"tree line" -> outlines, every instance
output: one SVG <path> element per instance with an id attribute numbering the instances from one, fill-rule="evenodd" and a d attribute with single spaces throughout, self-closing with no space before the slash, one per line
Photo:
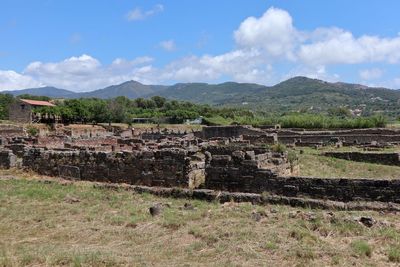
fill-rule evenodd
<path id="1" fill-rule="evenodd" d="M 165 122 L 174 124 L 183 123 L 187 120 L 192 120 L 201 117 L 203 118 L 203 123 L 207 125 L 218 125 L 245 124 L 254 126 L 280 124 L 283 128 L 305 128 L 310 129 L 333 128 L 360 128 L 383 127 L 387 124 L 386 118 L 382 116 L 354 117 L 350 114 L 349 110 L 343 107 L 339 107 L 331 110 L 324 114 L 308 113 L 304 111 L 296 112 L 270 113 L 260 110 L 255 111 L 249 109 L 233 107 L 215 107 L 203 104 L 195 104 L 190 102 L 184 101 L 169 100 L 163 97 L 157 96 L 147 99 L 143 98 L 131 99 L 121 96 L 110 99 L 87 98 L 73 99 L 57 99 L 52 101 L 57 105 L 54 107 L 37 107 L 34 111 L 39 113 L 57 117 L 64 123 L 102 123 L 106 122 L 125 123 L 130 124 L 134 118 L 150 118 L 155 122 Z M 4 120 L 8 119 L 8 108 L 10 104 L 20 98 L 39 100 L 52 100 L 48 97 L 40 96 L 23 95 L 16 97 L 9 94 L 0 94 L 0 119 Z"/>

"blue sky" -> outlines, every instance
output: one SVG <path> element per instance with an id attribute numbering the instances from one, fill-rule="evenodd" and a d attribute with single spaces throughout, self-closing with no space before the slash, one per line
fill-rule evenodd
<path id="1" fill-rule="evenodd" d="M 53 86 L 78 91 L 87 91 L 130 80 L 136 80 L 149 84 L 172 84 L 178 82 L 204 82 L 215 83 L 227 81 L 252 82 L 271 85 L 294 76 L 301 75 L 332 81 L 342 81 L 394 88 L 400 88 L 400 25 L 397 20 L 400 1 L 392 0 L 379 1 L 343 0 L 328 1 L 312 0 L 297 1 L 293 0 L 270 1 L 253 0 L 151 1 L 116 0 L 112 1 L 92 0 L 34 0 L 30 1 L 14 0 L 0 0 L 0 90 L 45 86 Z"/>

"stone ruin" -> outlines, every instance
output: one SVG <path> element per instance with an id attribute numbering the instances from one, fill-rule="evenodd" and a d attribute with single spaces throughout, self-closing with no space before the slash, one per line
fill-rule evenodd
<path id="1" fill-rule="evenodd" d="M 145 130 L 131 129 L 120 130 L 97 126 L 80 126 L 60 127 L 34 138 L 29 136 L 23 131 L 11 131 L 7 129 L 5 134 L 1 131 L 0 168 L 11 168 L 16 167 L 34 171 L 43 175 L 61 177 L 68 179 L 130 184 L 157 187 L 200 188 L 220 191 L 253 193 L 258 194 L 267 193 L 290 197 L 302 197 L 342 201 L 380 201 L 400 203 L 400 180 L 391 180 L 319 178 L 298 177 L 298 168 L 296 160 L 289 157 L 287 153 L 274 152 L 268 147 L 279 142 L 296 145 L 306 145 L 336 141 L 364 144 L 371 142 L 386 142 L 394 144 L 399 140 L 400 132 L 382 129 L 343 131 L 335 131 L 330 135 L 326 132 L 287 131 L 275 128 L 259 129 L 247 126 L 207 127 L 198 132 L 191 132 L 163 129 L 149 129 Z"/>

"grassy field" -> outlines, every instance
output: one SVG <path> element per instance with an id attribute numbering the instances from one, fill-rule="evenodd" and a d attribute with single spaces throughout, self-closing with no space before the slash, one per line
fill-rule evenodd
<path id="1" fill-rule="evenodd" d="M 30 177 L 30 179 L 0 180 L 0 266 L 277 266 L 395 266 L 400 264 L 400 223 L 397 215 L 392 213 L 336 211 L 311 210 L 277 205 L 255 206 L 248 203 L 229 203 L 223 204 L 180 199 L 161 198 L 145 194 L 94 188 L 90 183 L 44 183 Z M 354 220 L 359 216 L 371 216 L 378 221 L 370 229 Z M 168 205 L 159 216 L 151 216 L 147 210 L 155 203 L 163 203 Z M 2 171 L 1 176 L 15 176 L 15 174 Z M 184 209 L 185 203 L 190 203 L 194 209 Z"/>
<path id="2" fill-rule="evenodd" d="M 366 178 L 389 179 L 400 178 L 400 167 L 368 163 L 356 162 L 352 161 L 321 156 L 320 154 L 326 151 L 361 151 L 361 149 L 353 147 L 345 147 L 337 149 L 330 147 L 326 147 L 321 149 L 305 148 L 297 148 L 295 151 L 299 158 L 300 172 L 300 176 L 316 177 L 327 178 L 336 177 L 359 178 Z M 399 151 L 398 147 L 383 149 L 382 152 L 390 152 Z M 305 153 L 299 154 L 301 149 Z"/>

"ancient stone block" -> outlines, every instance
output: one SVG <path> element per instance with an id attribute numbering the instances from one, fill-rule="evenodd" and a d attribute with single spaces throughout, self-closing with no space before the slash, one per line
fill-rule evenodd
<path id="1" fill-rule="evenodd" d="M 80 173 L 80 168 L 75 166 L 64 165 L 60 165 L 58 168 L 59 176 L 66 179 L 79 179 L 81 178 Z"/>

